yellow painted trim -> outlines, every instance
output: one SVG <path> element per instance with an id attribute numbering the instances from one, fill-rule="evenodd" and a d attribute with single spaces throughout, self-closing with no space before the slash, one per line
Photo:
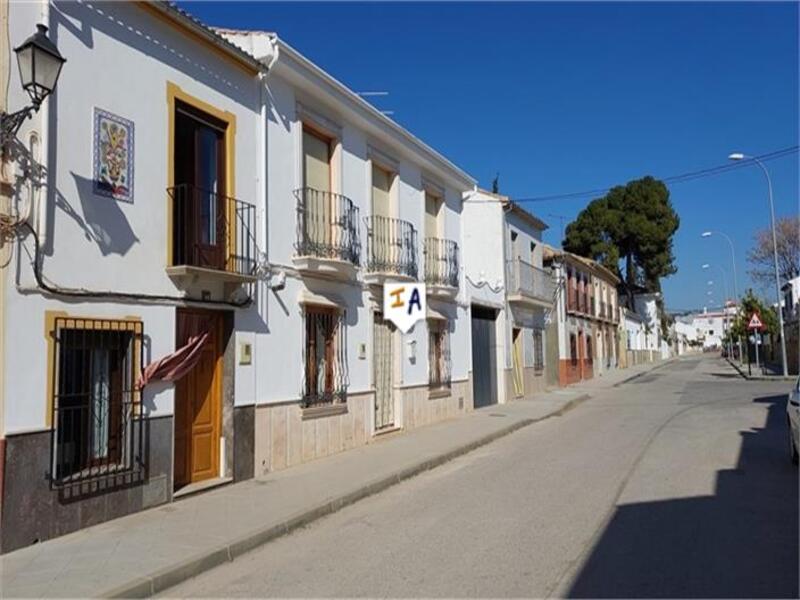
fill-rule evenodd
<path id="1" fill-rule="evenodd" d="M 236 115 L 229 111 L 224 111 L 210 104 L 187 93 L 174 82 L 168 81 L 167 86 L 168 133 L 167 148 L 167 189 L 171 188 L 175 185 L 174 180 L 175 120 L 176 101 L 180 101 L 225 123 L 225 195 L 232 199 L 236 197 L 235 162 Z M 167 266 L 173 266 L 173 207 L 172 202 L 170 198 L 167 203 Z M 235 209 L 235 202 L 230 199 L 227 203 L 227 219 L 229 231 L 229 244 L 233 244 L 235 251 L 235 219 L 233 213 Z M 227 254 L 232 254 L 230 247 Z"/>
<path id="2" fill-rule="evenodd" d="M 138 6 L 157 20 L 162 22 L 183 34 L 194 42 L 200 45 L 235 66 L 239 68 L 249 75 L 254 76 L 259 73 L 259 69 L 245 60 L 238 58 L 231 50 L 230 52 L 210 41 L 186 25 L 178 19 L 171 16 L 154 7 L 147 1 L 140 1 L 136 3 Z"/>
<path id="3" fill-rule="evenodd" d="M 114 330 L 113 323 L 134 323 L 142 325 L 141 330 L 143 335 L 143 322 L 140 316 L 110 317 L 104 316 L 100 317 L 79 315 L 70 315 L 64 311 L 53 311 L 49 310 L 44 312 L 44 334 L 47 344 L 46 407 L 45 422 L 47 428 L 53 428 L 52 417 L 54 402 L 54 395 L 55 383 L 54 378 L 56 326 L 56 320 L 60 318 L 69 320 L 66 328 L 73 329 L 103 329 Z M 134 373 L 138 374 L 142 368 L 139 362 L 141 356 L 142 336 L 134 339 Z M 109 323 L 109 327 L 94 327 L 93 320 Z M 134 390 L 135 396 L 140 397 L 139 390 Z M 137 407 L 141 404 L 138 399 L 134 402 Z M 139 407 L 135 412 L 139 414 Z M 78 326 L 79 321 L 82 325 Z"/>

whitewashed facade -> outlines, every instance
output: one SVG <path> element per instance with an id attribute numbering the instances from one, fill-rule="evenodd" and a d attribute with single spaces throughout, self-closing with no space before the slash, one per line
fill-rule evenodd
<path id="1" fill-rule="evenodd" d="M 543 252 L 542 233 L 547 227 L 542 221 L 516 204 L 507 197 L 482 190 L 475 190 L 465 196 L 463 217 L 466 282 L 472 310 L 473 333 L 472 370 L 476 406 L 518 398 L 530 397 L 544 390 L 548 383 L 546 375 L 547 357 L 546 319 L 553 306 L 555 288 L 550 271 L 543 268 Z M 487 351 L 492 358 L 491 372 L 475 372 L 483 368 L 482 359 Z M 487 338 L 482 335 L 483 328 L 490 328 L 492 335 Z"/>
<path id="2" fill-rule="evenodd" d="M 442 156 L 384 116 L 274 35 L 213 31 L 167 3 L 3 3 L 2 48 L 16 47 L 42 23 L 67 61 L 54 94 L 20 130 L 13 151 L 3 155 L 0 210 L 14 232 L 0 244 L 0 463 L 3 483 L 0 549 L 4 552 L 174 499 L 174 495 L 259 475 L 370 442 L 380 433 L 416 427 L 471 411 L 469 306 L 462 271 L 462 196 L 475 182 Z M 382 280 L 427 281 L 428 315 L 404 336 L 380 320 Z M 140 390 L 137 380 L 142 367 L 193 348 L 195 366 L 177 382 L 169 381 L 169 362 Z M 2 54 L 9 83 L 0 96 L 4 110 L 13 111 L 27 103 L 11 53 Z M 20 165 L 31 159 L 37 168 L 26 172 Z"/>
<path id="3" fill-rule="evenodd" d="M 263 249 L 273 275 L 259 311 L 267 327 L 250 332 L 258 372 L 236 393 L 256 405 L 255 473 L 279 469 L 366 443 L 382 432 L 412 428 L 464 413 L 472 408 L 468 371 L 469 323 L 461 270 L 462 224 L 462 194 L 474 186 L 474 181 L 442 156 L 383 115 L 276 36 L 264 33 L 221 31 L 228 39 L 257 54 L 271 68 L 265 84 L 269 101 L 266 132 L 268 241 Z M 310 311 L 328 307 L 342 317 L 341 368 L 346 375 L 346 408 L 308 406 L 304 381 L 308 366 L 304 328 Z M 428 281 L 428 319 L 404 335 L 381 326 L 383 280 Z M 332 232 L 315 230 L 311 224 L 329 220 L 348 221 L 349 231 L 334 223 Z M 314 203 L 320 192 L 331 199 L 331 210 Z M 442 330 L 441 348 L 434 348 L 433 329 Z M 444 372 L 435 383 L 436 355 Z M 444 255 L 430 244 L 446 245 Z M 322 144 L 322 156 L 312 155 Z"/>

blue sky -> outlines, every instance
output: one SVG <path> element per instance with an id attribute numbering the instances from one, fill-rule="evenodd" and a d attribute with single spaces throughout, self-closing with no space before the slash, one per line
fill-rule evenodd
<path id="1" fill-rule="evenodd" d="M 756 155 L 798 144 L 798 3 L 319 3 L 181 3 L 186 9 L 210 25 L 274 31 L 302 53 L 356 91 L 388 90 L 390 97 L 374 99 L 377 107 L 396 111 L 394 118 L 478 179 L 485 188 L 499 171 L 501 192 L 521 198 L 602 188 L 649 174 L 663 177 L 725 163 L 728 153 L 737 150 Z M 671 198 L 682 222 L 674 242 L 678 273 L 662 282 L 669 308 L 692 308 L 704 304 L 709 276 L 700 269 L 703 262 L 721 264 L 732 281 L 730 251 L 723 238 L 700 239 L 700 233 L 708 228 L 722 230 L 735 240 L 740 294 L 748 285 L 746 254 L 755 228 L 769 225 L 765 180 L 756 167 L 671 186 Z M 777 215 L 798 214 L 798 163 L 796 154 L 767 163 L 773 178 Z M 572 221 L 588 199 L 525 204 L 527 208 L 552 225 L 545 241 L 558 243 L 560 214 Z M 719 302 L 724 294 L 716 274 L 713 297 Z"/>

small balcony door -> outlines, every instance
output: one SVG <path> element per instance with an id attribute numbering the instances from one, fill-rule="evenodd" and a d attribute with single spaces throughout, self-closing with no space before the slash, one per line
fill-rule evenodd
<path id="1" fill-rule="evenodd" d="M 177 103 L 175 116 L 174 183 L 176 188 L 174 225 L 175 257 L 183 260 L 184 264 L 217 269 L 225 268 L 226 238 L 225 124 L 183 103 Z"/>
<path id="2" fill-rule="evenodd" d="M 320 245 L 329 245 L 333 237 L 333 229 L 335 222 L 331 197 L 332 187 L 332 170 L 331 165 L 333 141 L 304 125 L 302 138 L 303 150 L 303 184 L 304 188 L 303 227 L 308 240 L 313 244 Z"/>
<path id="3" fill-rule="evenodd" d="M 382 168 L 373 164 L 372 169 L 372 222 L 371 259 L 386 264 L 394 265 L 398 262 L 402 253 L 402 239 L 397 235 L 395 223 L 392 219 L 391 198 L 391 190 L 393 179 L 393 174 Z"/>

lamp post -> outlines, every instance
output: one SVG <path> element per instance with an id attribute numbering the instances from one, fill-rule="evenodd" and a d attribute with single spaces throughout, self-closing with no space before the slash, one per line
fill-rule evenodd
<path id="1" fill-rule="evenodd" d="M 720 231 L 713 230 L 709 230 L 702 233 L 700 237 L 708 238 L 715 234 L 722 236 L 728 243 L 730 247 L 733 276 L 733 290 L 734 300 L 737 306 L 739 305 L 737 275 L 734 245 L 731 238 L 726 234 Z M 742 345 L 741 338 L 737 338 L 737 344 L 739 355 L 739 360 L 741 363 L 742 353 Z"/>
<path id="2" fill-rule="evenodd" d="M 48 28 L 42 24 L 37 24 L 37 31 L 14 50 L 17 56 L 20 79 L 23 88 L 31 98 L 31 104 L 13 113 L 0 112 L 0 146 L 5 147 L 16 135 L 25 119 L 38 111 L 44 99 L 54 91 L 62 67 L 66 60 L 59 52 L 57 47 L 47 36 Z"/>
<path id="3" fill-rule="evenodd" d="M 747 155 L 738 152 L 730 154 L 728 158 L 735 161 L 747 159 L 758 165 L 766 177 L 768 188 L 768 196 L 770 211 L 771 224 L 773 247 L 773 254 L 777 302 L 779 322 L 779 334 L 781 343 L 782 371 L 784 377 L 788 375 L 783 313 L 781 304 L 782 298 L 780 286 L 780 281 L 778 265 L 776 232 L 774 208 L 771 178 L 768 171 L 762 161 L 755 157 Z"/>
<path id="4" fill-rule="evenodd" d="M 727 303 L 728 294 L 727 279 L 725 271 L 720 265 L 713 264 L 713 266 L 717 267 L 720 271 L 722 275 L 724 296 L 722 304 L 723 314 L 723 329 L 730 335 L 730 329 L 726 303 Z M 729 336 L 728 345 L 729 358 L 732 356 L 732 338 Z M 705 270 L 711 268 L 711 264 L 706 263 L 701 266 Z M 714 281 L 709 281 L 708 284 L 712 285 Z"/>

